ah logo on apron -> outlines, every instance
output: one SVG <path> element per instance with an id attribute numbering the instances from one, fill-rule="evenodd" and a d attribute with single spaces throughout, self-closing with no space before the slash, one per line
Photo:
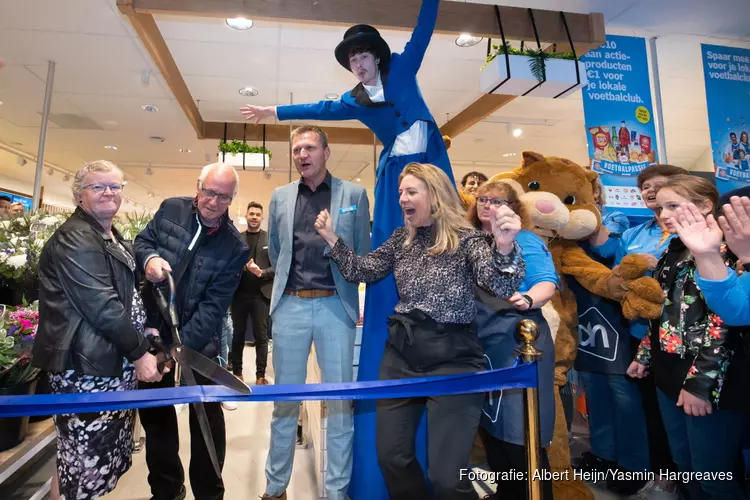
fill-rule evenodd
<path id="1" fill-rule="evenodd" d="M 596 357 L 606 361 L 613 362 L 617 360 L 620 337 L 619 333 L 601 313 L 596 307 L 591 307 L 579 316 L 579 323 L 578 327 L 579 337 L 579 345 L 578 349 L 580 353 Z"/>

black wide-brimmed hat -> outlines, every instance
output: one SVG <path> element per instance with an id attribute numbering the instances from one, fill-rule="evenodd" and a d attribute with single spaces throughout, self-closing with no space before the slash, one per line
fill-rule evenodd
<path id="1" fill-rule="evenodd" d="M 381 37 L 377 29 L 368 25 L 360 24 L 350 28 L 345 32 L 343 40 L 338 45 L 335 50 L 335 57 L 342 66 L 351 72 L 349 61 L 349 52 L 351 48 L 363 46 L 369 46 L 373 48 L 380 61 L 379 67 L 381 70 L 386 67 L 390 57 L 391 52 L 389 47 L 385 40 Z"/>

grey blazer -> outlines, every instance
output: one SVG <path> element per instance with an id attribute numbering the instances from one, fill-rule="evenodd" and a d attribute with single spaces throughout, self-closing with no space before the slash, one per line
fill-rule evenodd
<path id="1" fill-rule="evenodd" d="M 270 203 L 268 225 L 268 252 L 275 274 L 270 309 L 272 315 L 283 294 L 289 277 L 293 251 L 293 229 L 294 215 L 300 179 L 274 190 Z M 370 252 L 371 241 L 370 236 L 370 213 L 368 196 L 364 188 L 356 184 L 332 177 L 331 190 L 331 205 L 330 210 L 334 231 L 343 241 L 359 255 L 365 255 Z M 344 279 L 335 263 L 331 259 L 330 264 L 338 295 L 351 319 L 356 323 L 359 317 L 358 283 L 349 283 Z M 331 248 L 327 247 L 321 258 L 327 258 Z"/>

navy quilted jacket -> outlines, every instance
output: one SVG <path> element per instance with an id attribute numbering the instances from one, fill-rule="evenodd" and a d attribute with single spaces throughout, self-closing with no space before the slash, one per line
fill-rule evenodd
<path id="1" fill-rule="evenodd" d="M 242 269 L 247 262 L 248 249 L 239 232 L 225 215 L 218 229 L 205 235 L 190 264 L 177 286 L 177 295 L 175 302 L 180 320 L 180 333 L 182 342 L 187 346 L 212 358 L 219 354 L 219 330 L 241 278 Z M 139 268 L 144 269 L 147 260 L 155 254 L 164 259 L 175 269 L 200 227 L 193 198 L 182 197 L 166 199 L 148 225 L 135 239 L 135 249 Z M 171 342 L 171 333 L 166 330 L 153 301 L 144 295 L 148 316 L 148 325 L 159 329 L 166 341 Z"/>

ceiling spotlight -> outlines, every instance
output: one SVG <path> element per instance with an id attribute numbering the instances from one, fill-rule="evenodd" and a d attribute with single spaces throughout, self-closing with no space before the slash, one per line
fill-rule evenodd
<path id="1" fill-rule="evenodd" d="M 19 142 L 15 141 L 10 143 L 12 145 L 10 146 L 18 147 L 23 146 L 23 144 Z"/>
<path id="2" fill-rule="evenodd" d="M 329 93 L 325 95 L 325 99 L 330 100 L 338 100 L 339 98 L 339 94 L 335 93 Z"/>
<path id="3" fill-rule="evenodd" d="M 18 165 L 23 166 L 25 166 L 27 162 L 28 161 L 24 158 L 20 156 L 18 156 L 16 161 Z"/>
<path id="4" fill-rule="evenodd" d="M 49 168 L 47 172 L 48 175 L 51 176 L 54 174 L 54 170 L 51 168 Z"/>
<path id="5" fill-rule="evenodd" d="M 117 146 L 109 145 L 105 145 L 104 148 L 110 150 L 116 151 L 118 149 Z"/>
<path id="6" fill-rule="evenodd" d="M 501 156 L 505 157 L 512 157 L 516 156 L 516 153 L 506 153 Z"/>
<path id="7" fill-rule="evenodd" d="M 521 128 L 514 128 L 512 132 L 513 137 L 518 138 L 523 134 L 523 132 Z"/>
<path id="8" fill-rule="evenodd" d="M 356 178 L 356 182 L 361 182 L 361 178 Z"/>
<path id="9" fill-rule="evenodd" d="M 249 19 L 241 17 L 237 17 L 235 18 L 226 18 L 226 24 L 231 28 L 235 30 L 242 31 L 250 29 L 253 25 L 253 21 Z"/>
<path id="10" fill-rule="evenodd" d="M 152 167 L 148 167 L 145 172 L 145 174 L 150 176 L 151 174 L 152 176 L 153 172 L 151 168 Z"/>
<path id="11" fill-rule="evenodd" d="M 185 149 L 181 148 L 180 150 L 179 148 L 179 152 L 184 153 L 191 153 L 191 150 L 189 149 Z"/>
<path id="12" fill-rule="evenodd" d="M 0 101 L 0 106 L 4 105 L 3 104 L 3 101 Z"/>
<path id="13" fill-rule="evenodd" d="M 66 182 L 70 181 L 70 174 L 66 173 L 64 176 L 63 181 Z"/>
<path id="14" fill-rule="evenodd" d="M 154 193 L 149 191 L 148 193 L 148 197 L 152 198 L 154 197 Z"/>
<path id="15" fill-rule="evenodd" d="M 246 97 L 253 97 L 258 95 L 258 90 L 252 87 L 246 87 L 239 89 L 239 94 Z"/>
<path id="16" fill-rule="evenodd" d="M 466 48 L 467 47 L 471 47 L 476 45 L 482 41 L 484 37 L 476 37 L 470 34 L 462 34 L 456 38 L 455 42 L 457 46 Z"/>
<path id="17" fill-rule="evenodd" d="M 155 113 L 159 111 L 159 109 L 158 107 L 154 105 L 146 104 L 147 105 L 143 105 L 142 108 L 143 110 L 148 112 Z"/>

